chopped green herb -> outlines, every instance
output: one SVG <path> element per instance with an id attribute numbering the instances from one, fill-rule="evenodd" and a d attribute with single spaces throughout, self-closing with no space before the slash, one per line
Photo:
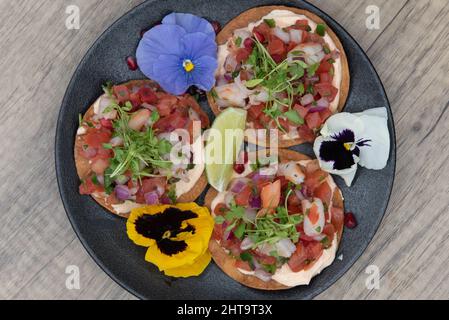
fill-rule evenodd
<path id="1" fill-rule="evenodd" d="M 276 272 L 277 268 L 277 266 L 273 264 L 274 265 L 262 265 L 262 266 L 265 270 L 267 272 L 271 274 L 274 274 Z"/>
<path id="2" fill-rule="evenodd" d="M 112 150 L 113 148 L 114 147 L 110 144 L 103 144 L 103 148 L 108 150 Z"/>
<path id="3" fill-rule="evenodd" d="M 169 190 L 167 197 L 168 195 L 168 197 L 172 203 L 176 203 L 177 199 L 176 185 L 172 185 Z"/>
<path id="4" fill-rule="evenodd" d="M 264 21 L 270 28 L 274 28 L 276 27 L 276 23 L 274 19 L 265 19 Z"/>
<path id="5" fill-rule="evenodd" d="M 160 115 L 158 111 L 154 110 L 151 115 L 151 121 L 153 124 L 157 122 L 158 120 L 159 122 L 160 116 Z"/>
<path id="6" fill-rule="evenodd" d="M 215 219 L 215 223 L 218 225 L 222 225 L 226 220 L 223 216 L 216 216 Z"/>
<path id="7" fill-rule="evenodd" d="M 238 239 L 242 239 L 246 230 L 246 225 L 244 224 L 240 224 L 236 229 L 234 232 L 234 234 Z"/>
<path id="8" fill-rule="evenodd" d="M 322 37 L 326 36 L 325 35 L 326 29 L 327 29 L 326 25 L 322 24 L 318 24 L 316 28 L 316 34 L 317 34 Z"/>
<path id="9" fill-rule="evenodd" d="M 93 184 L 98 186 L 99 184 L 98 178 L 95 174 L 94 176 L 93 174 L 92 179 Z"/>
<path id="10" fill-rule="evenodd" d="M 246 87 L 250 88 L 254 88 L 261 84 L 263 81 L 264 83 L 264 79 L 254 79 L 246 82 Z"/>
<path id="11" fill-rule="evenodd" d="M 331 51 L 328 46 L 324 46 L 324 53 L 326 54 L 330 54 L 331 52 Z"/>
<path id="12" fill-rule="evenodd" d="M 102 88 L 104 92 L 108 97 L 112 97 L 113 95 L 113 86 L 112 82 L 106 82 L 106 84 L 102 86 Z"/>
<path id="13" fill-rule="evenodd" d="M 319 61 L 318 63 L 312 65 L 307 68 L 307 72 L 310 77 L 314 76 L 316 72 L 320 66 L 320 65 Z"/>
<path id="14" fill-rule="evenodd" d="M 214 100 L 220 99 L 219 98 L 219 97 L 216 91 L 214 90 L 216 89 L 212 89 L 210 92 L 211 95 Z"/>
<path id="15" fill-rule="evenodd" d="M 239 37 L 235 40 L 235 45 L 238 47 L 240 47 L 242 43 L 242 39 L 243 38 Z"/>
<path id="16" fill-rule="evenodd" d="M 238 71 L 234 71 L 232 74 L 232 78 L 234 79 L 236 78 L 240 75 L 240 71 L 236 70 Z"/>
<path id="17" fill-rule="evenodd" d="M 304 123 L 304 119 L 300 117 L 300 116 L 296 110 L 291 110 L 283 114 L 285 115 L 283 116 L 287 117 L 288 120 L 297 125 L 303 125 Z"/>

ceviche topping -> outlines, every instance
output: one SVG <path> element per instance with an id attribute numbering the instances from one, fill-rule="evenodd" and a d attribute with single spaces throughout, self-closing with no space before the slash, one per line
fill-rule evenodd
<path id="1" fill-rule="evenodd" d="M 234 179 L 227 191 L 218 195 L 212 205 L 216 223 L 213 238 L 236 259 L 236 267 L 243 272 L 249 273 L 258 277 L 264 281 L 269 281 L 286 265 L 290 274 L 310 270 L 319 261 L 325 251 L 335 246 L 335 241 L 344 224 L 343 209 L 334 204 L 333 200 L 336 187 L 329 175 L 320 169 L 316 161 L 308 161 L 296 162 L 292 161 L 280 164 L 275 175 L 265 175 L 261 173 L 265 166 L 259 165 L 259 170 L 252 172 L 248 177 Z M 333 261 L 327 261 L 327 266 Z M 324 262 L 319 268 L 323 268 Z"/>
<path id="2" fill-rule="evenodd" d="M 195 156 L 199 151 L 193 148 L 194 138 L 193 126 L 195 122 L 201 122 L 203 129 L 208 122 L 194 99 L 189 96 L 177 97 L 165 93 L 155 84 L 151 82 L 113 86 L 109 84 L 104 87 L 105 94 L 98 99 L 94 106 L 93 113 L 88 113 L 84 118 L 80 115 L 80 128 L 78 132 L 81 148 L 78 153 L 81 158 L 88 162 L 88 170 L 84 176 L 80 189 L 80 194 L 95 195 L 102 194 L 108 197 L 108 203 L 112 205 L 120 205 L 119 210 L 125 212 L 137 207 L 130 202 L 144 204 L 175 203 L 178 197 L 189 190 L 176 190 L 182 183 L 192 185 L 199 179 L 204 168 L 199 168 L 194 164 Z M 178 132 L 185 132 L 191 137 L 186 141 L 180 141 Z"/>
<path id="3" fill-rule="evenodd" d="M 281 28 L 274 19 L 265 19 L 251 30 L 250 28 L 236 30 L 227 44 L 219 48 L 220 54 L 225 54 L 226 58 L 220 60 L 221 64 L 217 73 L 217 84 L 213 94 L 216 103 L 222 108 L 233 106 L 248 109 L 250 127 L 258 129 L 278 129 L 288 138 L 301 137 L 310 142 L 314 140 L 315 134 L 327 118 L 337 111 L 339 87 L 339 81 L 335 77 L 335 65 L 340 63 L 340 53 L 327 35 L 327 26 L 321 23 L 312 29 L 309 19 L 298 19 L 294 24 Z"/>

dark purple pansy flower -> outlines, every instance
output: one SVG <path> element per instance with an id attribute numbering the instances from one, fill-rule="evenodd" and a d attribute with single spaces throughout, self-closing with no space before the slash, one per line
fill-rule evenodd
<path id="1" fill-rule="evenodd" d="M 217 60 L 217 46 L 213 27 L 207 20 L 190 14 L 173 13 L 164 18 L 161 25 L 155 27 L 145 33 L 137 49 L 137 61 L 142 72 L 149 78 L 159 83 L 164 90 L 175 95 L 184 94 L 192 85 L 209 92 L 215 84 L 215 72 L 218 65 Z"/>

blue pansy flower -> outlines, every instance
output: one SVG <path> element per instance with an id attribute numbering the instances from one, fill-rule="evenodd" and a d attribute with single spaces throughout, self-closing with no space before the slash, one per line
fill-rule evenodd
<path id="1" fill-rule="evenodd" d="M 215 72 L 218 66 L 217 57 L 217 47 L 214 30 L 211 24 L 206 20 L 190 14 L 173 13 L 164 18 L 161 24 L 146 32 L 137 49 L 137 61 L 142 72 L 149 78 L 159 83 L 164 90 L 175 95 L 183 95 L 192 85 L 206 91 L 210 91 L 215 84 Z"/>

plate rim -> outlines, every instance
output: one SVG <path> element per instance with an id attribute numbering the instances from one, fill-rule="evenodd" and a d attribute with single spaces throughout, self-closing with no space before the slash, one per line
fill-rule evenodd
<path id="1" fill-rule="evenodd" d="M 146 0 L 127 11 L 106 28 L 101 34 L 89 47 L 78 64 L 70 80 L 60 105 L 54 141 L 54 146 L 55 168 L 59 194 L 67 217 L 77 237 L 80 241 L 83 247 L 95 263 L 99 266 L 101 270 L 117 284 L 140 300 L 148 300 L 148 298 L 142 295 L 116 276 L 101 260 L 89 245 L 76 224 L 68 207 L 68 203 L 65 194 L 62 190 L 62 182 L 61 161 L 60 163 L 58 148 L 60 137 L 59 133 L 62 125 L 63 106 L 67 105 L 69 93 L 75 85 L 75 79 L 80 73 L 81 68 L 94 49 L 110 31 L 114 26 L 118 24 L 127 17 L 149 3 L 155 2 L 157 0 Z M 296 0 L 295 1 L 302 2 L 316 10 L 321 17 L 331 21 L 347 34 L 347 36 L 353 41 L 368 63 L 370 67 L 376 76 L 376 80 L 380 85 L 386 100 L 389 117 L 391 117 L 392 129 L 390 133 L 392 138 L 391 145 L 391 156 L 393 174 L 391 180 L 391 186 L 386 201 L 386 206 L 373 227 L 373 233 L 367 240 L 367 246 L 351 258 L 344 268 L 334 275 L 335 280 L 325 284 L 307 296 L 307 299 L 313 299 L 327 290 L 344 276 L 348 272 L 367 250 L 372 243 L 374 238 L 378 232 L 388 210 L 396 179 L 397 165 L 397 138 L 394 117 L 389 98 L 384 85 L 378 73 L 371 60 L 365 51 L 351 34 L 337 21 L 331 16 L 321 9 L 307 1 L 303 0 Z M 262 4 L 259 6 L 265 6 L 270 4 Z M 234 281 L 231 278 L 227 281 Z M 274 5 L 284 5 L 281 3 Z M 292 6 L 290 3 L 285 5 Z M 351 83 L 349 92 L 351 92 Z"/>

